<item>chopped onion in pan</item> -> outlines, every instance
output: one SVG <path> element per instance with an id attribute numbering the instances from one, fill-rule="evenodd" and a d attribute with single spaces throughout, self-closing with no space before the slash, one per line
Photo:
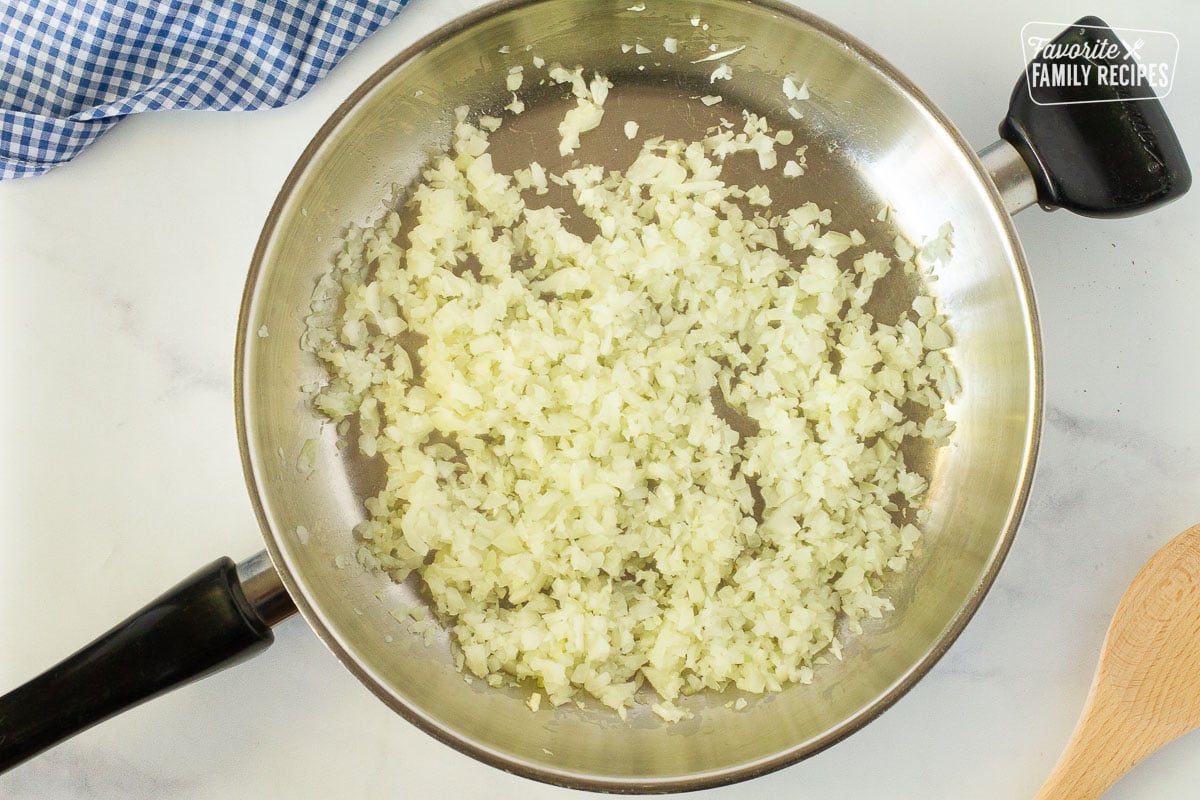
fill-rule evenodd
<path id="1" fill-rule="evenodd" d="M 402 579 L 416 572 L 453 640 L 460 669 L 491 684 L 536 686 L 528 705 L 575 703 L 588 694 L 621 713 L 643 701 L 667 721 L 688 716 L 680 697 L 705 690 L 761 693 L 812 680 L 816 660 L 840 655 L 839 624 L 851 631 L 892 607 L 880 590 L 886 574 L 903 570 L 919 537 L 927 478 L 905 464 L 905 442 L 943 444 L 954 429 L 945 409 L 958 387 L 949 326 L 930 295 L 921 293 L 908 311 L 885 321 L 869 311 L 873 288 L 897 265 L 911 272 L 949 254 L 949 229 L 919 249 L 899 238 L 891 255 L 866 248 L 862 234 L 835 231 L 832 213 L 811 202 L 778 209 L 766 186 L 738 187 L 722 178 L 725 158 L 744 152 L 770 170 L 776 163 L 774 146 L 793 139 L 749 113 L 740 132 L 720 125 L 701 141 L 649 140 L 623 172 L 582 164 L 548 176 L 570 188 L 575 207 L 563 210 L 532 201 L 547 190 L 547 171 L 536 163 L 510 174 L 495 171 L 486 132 L 462 109 L 450 152 L 432 162 L 402 208 L 388 212 L 374 227 L 350 227 L 335 269 L 319 284 L 304 341 L 329 372 L 313 406 L 334 422 L 354 419 L 359 451 L 385 466 L 386 477 L 357 530 L 360 563 Z M 559 128 L 564 156 L 602 121 L 609 81 L 553 66 L 548 75 L 576 97 Z M 803 175 L 803 157 L 783 163 L 784 175 Z M 586 236 L 567 223 L 570 215 L 593 221 Z M 787 78 L 784 91 L 799 99 L 807 88 Z M 420 620 L 427 640 L 437 622 Z"/>

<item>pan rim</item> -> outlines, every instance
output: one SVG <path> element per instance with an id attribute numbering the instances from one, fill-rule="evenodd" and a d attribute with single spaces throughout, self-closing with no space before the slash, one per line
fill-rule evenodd
<path id="1" fill-rule="evenodd" d="M 990 201 L 990 222 L 998 227 L 1015 281 L 1023 317 L 1029 372 L 1027 420 L 1017 485 L 1002 530 L 981 577 L 932 647 L 872 702 L 824 733 L 762 758 L 729 767 L 663 777 L 606 776 L 550 767 L 495 749 L 448 728 L 388 688 L 385 681 L 354 656 L 353 647 L 312 602 L 295 566 L 290 562 L 261 491 L 259 476 L 266 458 L 257 451 L 249 418 L 250 356 L 255 339 L 251 329 L 267 257 L 274 245 L 283 215 L 300 181 L 317 162 L 324 145 L 378 86 L 423 52 L 494 16 L 554 0 L 498 0 L 456 18 L 408 46 L 375 71 L 345 99 L 315 133 L 289 173 L 269 211 L 251 259 L 240 307 L 235 349 L 234 391 L 236 426 L 245 482 L 271 561 L 304 619 L 342 664 L 379 699 L 425 733 L 472 758 L 520 776 L 573 789 L 622 793 L 656 793 L 698 790 L 744 781 L 788 766 L 823 751 L 862 728 L 892 706 L 931 670 L 963 631 L 983 601 L 1010 550 L 1028 499 L 1041 435 L 1043 412 L 1043 361 L 1040 331 L 1026 258 L 1012 221 L 995 186 L 962 134 L 926 94 L 876 51 L 840 28 L 782 0 L 729 0 L 733 3 L 755 7 L 810 28 L 849 49 L 903 93 L 913 106 L 947 134 Z"/>

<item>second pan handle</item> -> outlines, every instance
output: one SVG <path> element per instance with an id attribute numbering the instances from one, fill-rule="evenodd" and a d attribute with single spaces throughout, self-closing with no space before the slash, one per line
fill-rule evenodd
<path id="1" fill-rule="evenodd" d="M 1074 44 L 1080 57 L 1047 59 L 1044 49 L 1032 60 L 1013 90 L 1007 115 L 999 127 L 1001 140 L 980 152 L 980 158 L 997 185 L 1011 214 L 1036 202 L 1049 211 L 1060 207 L 1091 217 L 1124 217 L 1147 211 L 1181 197 L 1191 186 L 1191 173 L 1178 138 L 1159 99 L 1146 81 L 1109 85 L 1095 81 L 1098 67 L 1119 68 L 1132 62 L 1118 36 L 1098 17 L 1083 17 L 1050 43 L 1068 49 Z M 1058 87 L 1038 82 L 1031 93 L 1030 75 L 1046 76 L 1047 69 L 1033 70 L 1035 65 L 1089 67 L 1092 84 Z M 1095 58 L 1097 51 L 1113 57 Z"/>

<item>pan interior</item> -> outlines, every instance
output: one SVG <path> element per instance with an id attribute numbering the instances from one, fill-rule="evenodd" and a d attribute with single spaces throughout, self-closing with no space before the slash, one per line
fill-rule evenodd
<path id="1" fill-rule="evenodd" d="M 248 285 L 240 331 L 241 425 L 248 475 L 272 556 L 307 619 L 341 659 L 382 699 L 432 733 L 482 759 L 542 780 L 618 791 L 690 788 L 747 777 L 813 753 L 851 732 L 900 696 L 938 657 L 973 612 L 1007 549 L 1028 488 L 1037 426 L 1039 379 L 1032 307 L 1011 225 L 960 138 L 912 87 L 865 49 L 819 21 L 777 6 L 715 0 L 645 3 L 560 0 L 497 5 L 442 31 L 390 63 L 344 105 L 303 155 L 267 223 Z M 370 224 L 448 143 L 455 106 L 507 117 L 491 141 L 497 168 L 509 170 L 535 159 L 556 173 L 570 165 L 558 153 L 556 127 L 568 105 L 564 88 L 538 85 L 532 57 L 601 71 L 615 83 L 601 128 L 585 135 L 577 159 L 618 169 L 630 163 L 638 148 L 621 130 L 626 119 L 639 121 L 639 140 L 659 134 L 693 140 L 723 117 L 738 123 L 743 108 L 768 117 L 773 129 L 790 128 L 809 149 L 807 174 L 795 180 L 735 162 L 725 173 L 727 182 L 770 185 L 776 209 L 811 200 L 832 210 L 835 230 L 860 229 L 872 247 L 891 254 L 896 233 L 921 242 L 949 220 L 954 228 L 954 256 L 938 269 L 934 292 L 952 325 L 964 392 L 949 412 L 959 426 L 949 447 L 911 455 L 931 481 L 929 523 L 911 567 L 885 588 L 897 609 L 847 642 L 843 659 L 818 668 L 814 682 L 732 707 L 739 693 L 695 696 L 684 703 L 695 718 L 668 726 L 641 708 L 623 723 L 611 711 L 588 704 L 529 712 L 527 690 L 491 688 L 454 671 L 448 637 L 442 632 L 428 645 L 389 615 L 389 607 L 419 601 L 418 590 L 357 567 L 351 529 L 363 516 L 361 504 L 378 478 L 309 407 L 302 387 L 322 379 L 321 367 L 298 346 L 316 279 L 329 269 L 347 223 Z M 525 66 L 525 113 L 511 118 L 504 76 L 513 65 Z M 808 83 L 810 99 L 790 102 L 780 88 L 788 73 Z M 903 306 L 915 287 L 896 279 L 889 288 L 894 306 Z M 709 76 L 719 63 L 731 64 L 735 76 L 714 88 Z M 722 102 L 707 107 L 695 97 L 720 93 Z M 677 54 L 663 50 L 666 37 L 678 40 Z M 892 210 L 888 222 L 875 219 L 884 205 Z M 701 60 L 736 48 L 720 60 Z"/>

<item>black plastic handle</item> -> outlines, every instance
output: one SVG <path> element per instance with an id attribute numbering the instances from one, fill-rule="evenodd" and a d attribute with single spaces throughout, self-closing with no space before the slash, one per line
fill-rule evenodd
<path id="1" fill-rule="evenodd" d="M 1083 17 L 1051 42 L 1055 47 L 1048 58 L 1046 47 L 1032 60 L 1013 91 L 1007 116 L 1000 125 L 1000 135 L 1022 155 L 1037 184 L 1038 202 L 1047 209 L 1064 208 L 1089 217 L 1122 217 L 1149 210 L 1184 195 L 1191 184 L 1191 173 L 1178 138 L 1146 77 L 1137 73 L 1135 61 L 1117 35 L 1099 17 Z M 1100 80 L 1099 76 L 1120 76 L 1120 80 Z"/>
<path id="2" fill-rule="evenodd" d="M 271 629 L 244 596 L 233 560 L 223 557 L 200 570 L 72 656 L 0 699 L 0 773 L 57 743 L 143 701 L 239 661 L 267 647 L 274 639 Z"/>

